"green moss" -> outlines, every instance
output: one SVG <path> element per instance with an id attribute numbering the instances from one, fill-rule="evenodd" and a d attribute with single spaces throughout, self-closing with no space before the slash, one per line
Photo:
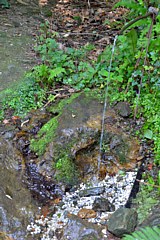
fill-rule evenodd
<path id="1" fill-rule="evenodd" d="M 58 116 L 54 118 L 53 118 L 43 126 L 40 130 L 38 134 L 38 139 L 32 139 L 31 142 L 30 148 L 39 155 L 43 155 L 48 144 L 48 143 L 52 141 L 55 136 L 55 132 L 58 126 Z"/>
<path id="2" fill-rule="evenodd" d="M 78 173 L 76 169 L 75 165 L 73 161 L 68 155 L 69 154 L 63 154 L 61 155 L 55 166 L 56 170 L 57 170 L 56 177 L 57 180 L 60 181 L 64 182 L 64 183 L 72 185 L 76 183 L 78 179 Z"/>
<path id="3" fill-rule="evenodd" d="M 54 113 L 58 113 L 59 117 L 62 113 L 62 111 L 66 105 L 72 103 L 72 101 L 78 97 L 81 93 L 75 93 L 71 95 L 70 98 L 66 99 L 62 99 L 57 105 L 53 106 L 52 105 L 49 109 L 49 112 Z"/>
<path id="4" fill-rule="evenodd" d="M 104 89 L 92 89 L 94 90 L 88 89 L 88 91 L 85 90 L 84 92 L 85 92 L 86 97 L 94 98 L 100 101 L 104 101 L 104 93 L 105 93 Z"/>

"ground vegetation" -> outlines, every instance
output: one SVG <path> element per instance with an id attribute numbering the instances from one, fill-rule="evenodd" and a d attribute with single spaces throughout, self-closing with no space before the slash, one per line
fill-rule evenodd
<path id="1" fill-rule="evenodd" d="M 140 0 L 136 1 L 133 0 L 129 1 L 123 0 L 118 2 L 112 7 L 117 10 L 116 14 L 122 13 L 114 19 L 104 18 L 104 8 L 99 8 L 99 14 L 93 20 L 93 10 L 95 6 L 92 2 L 88 1 L 86 9 L 82 14 L 73 11 L 73 5 L 78 4 L 74 1 L 71 2 L 65 16 L 66 24 L 59 17 L 59 22 L 63 25 L 57 29 L 53 24 L 53 17 L 57 16 L 57 9 L 51 12 L 51 16 L 41 24 L 39 34 L 37 34 L 37 44 L 35 48 L 36 55 L 41 59 L 40 63 L 29 72 L 26 77 L 28 84 L 21 86 L 13 95 L 9 89 L 2 103 L 1 119 L 5 118 L 5 111 L 9 109 L 13 110 L 15 115 L 24 116 L 30 109 L 48 106 L 62 97 L 61 91 L 55 91 L 55 89 L 65 89 L 64 93 L 70 93 L 78 91 L 91 91 L 96 88 L 99 95 L 104 96 L 107 88 L 107 96 L 110 102 L 114 104 L 120 101 L 127 101 L 131 104 L 133 111 L 132 117 L 136 120 L 139 119 L 144 121 L 143 128 L 134 133 L 144 141 L 150 141 L 153 145 L 153 150 L 155 155 L 153 165 L 160 165 L 160 139 L 159 135 L 160 129 L 160 73 L 159 69 L 160 65 L 160 19 L 158 1 L 144 1 Z M 97 29 L 113 29 L 111 37 L 107 39 L 108 45 L 105 39 L 99 39 L 100 34 Z M 153 187 L 160 184 L 159 173 L 156 179 L 146 173 L 149 183 Z M 110 73 L 109 68 L 112 51 L 112 46 L 115 35 L 118 35 Z M 88 21 L 91 28 L 91 32 L 86 32 L 86 22 Z M 81 41 L 83 34 L 88 37 L 89 41 Z M 61 6 L 60 10 L 65 14 L 65 7 Z M 61 160 L 56 168 L 62 168 Z M 77 44 L 75 39 L 78 35 L 79 43 Z M 56 124 L 51 123 L 54 131 Z M 95 29 L 92 27 L 99 22 Z M 73 31 L 76 24 L 76 32 Z M 39 134 L 43 132 L 42 127 Z M 73 36 L 73 40 L 71 42 L 71 36 Z M 132 21 L 133 17 L 136 21 Z M 60 30 L 64 28 L 63 32 Z"/>

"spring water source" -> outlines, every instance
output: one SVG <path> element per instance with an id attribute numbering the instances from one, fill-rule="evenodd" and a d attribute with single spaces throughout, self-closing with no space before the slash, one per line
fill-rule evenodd
<path id="1" fill-rule="evenodd" d="M 110 76 L 112 65 L 113 58 L 115 49 L 116 43 L 118 36 L 117 34 L 114 38 L 113 46 L 112 47 L 112 51 L 111 55 L 110 62 L 108 70 L 108 75 L 106 88 L 105 93 L 104 104 L 102 116 L 101 132 L 100 141 L 99 151 L 98 162 L 98 177 L 99 175 L 100 167 L 101 163 L 102 147 L 103 143 L 104 131 L 104 127 L 105 115 L 107 108 L 108 92 L 109 85 L 110 81 Z"/>

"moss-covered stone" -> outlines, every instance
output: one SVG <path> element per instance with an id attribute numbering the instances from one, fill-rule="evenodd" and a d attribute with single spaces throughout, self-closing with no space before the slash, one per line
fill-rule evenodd
<path id="1" fill-rule="evenodd" d="M 39 154 L 39 168 L 42 173 L 46 172 L 47 175 L 56 177 L 60 181 L 69 184 L 75 183 L 78 178 L 87 180 L 92 177 L 92 175 L 97 173 L 97 162 L 99 158 L 99 145 L 101 129 L 101 125 L 103 105 L 97 97 L 98 96 L 82 93 L 78 93 L 67 99 L 61 100 L 58 104 L 54 104 L 49 110 L 55 116 L 41 128 L 36 137 L 33 141 L 32 139 L 31 148 Z M 103 145 L 103 153 L 102 157 L 103 162 L 102 171 L 100 168 L 100 173 L 103 172 L 103 178 L 107 172 L 111 174 L 115 173 L 120 169 L 128 169 L 135 167 L 136 161 L 138 155 L 139 147 L 137 144 L 135 145 L 135 139 L 130 141 L 130 137 L 121 131 L 121 124 L 118 116 L 113 109 L 108 109 L 106 113 L 105 120 Z M 135 147 L 130 151 L 130 145 Z"/>
<path id="2" fill-rule="evenodd" d="M 56 130 L 58 126 L 58 120 L 62 113 L 64 106 L 70 103 L 76 98 L 80 95 L 76 93 L 77 94 L 73 94 L 70 98 L 61 100 L 58 104 L 49 108 L 49 112 L 59 114 L 55 117 L 54 117 L 43 126 L 38 133 L 36 139 L 32 139 L 31 142 L 30 148 L 39 155 L 39 156 L 44 154 L 45 151 L 48 144 L 55 138 L 56 134 Z"/>

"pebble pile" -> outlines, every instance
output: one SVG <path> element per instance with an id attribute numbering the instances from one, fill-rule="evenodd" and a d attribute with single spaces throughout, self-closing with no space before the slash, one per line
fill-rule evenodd
<path id="1" fill-rule="evenodd" d="M 44 216 L 28 225 L 27 230 L 30 234 L 34 235 L 38 234 L 42 235 L 41 240 L 56 240 L 56 237 L 50 237 L 50 232 L 54 233 L 57 229 L 62 228 L 66 225 L 68 220 L 66 216 L 68 212 L 77 215 L 80 210 L 84 208 L 87 209 L 93 209 L 93 205 L 95 201 L 95 199 L 100 198 L 107 199 L 110 204 L 111 208 L 108 212 L 97 212 L 96 217 L 86 218 L 90 222 L 105 225 L 107 221 L 108 216 L 113 212 L 120 207 L 124 206 L 129 196 L 135 180 L 136 174 L 136 169 L 135 171 L 125 172 L 120 172 L 116 175 L 112 177 L 108 176 L 102 181 L 97 181 L 97 178 L 91 182 L 87 183 L 81 183 L 78 189 L 73 192 L 66 192 L 62 200 L 61 204 L 57 207 L 57 211 L 52 215 L 54 216 L 44 218 Z"/>

